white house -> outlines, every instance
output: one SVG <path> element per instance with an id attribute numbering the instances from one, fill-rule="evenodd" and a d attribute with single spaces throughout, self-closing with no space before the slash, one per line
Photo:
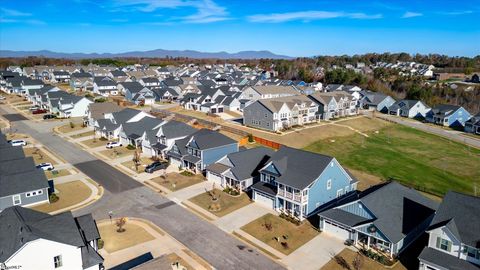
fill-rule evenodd
<path id="1" fill-rule="evenodd" d="M 72 270 L 96 270 L 103 269 L 103 257 L 97 253 L 97 243 L 100 236 L 95 222 L 90 214 L 74 218 L 70 211 L 51 216 L 47 214 L 18 206 L 13 206 L 0 213 L 0 262 L 2 262 L 2 269 L 43 270 L 65 269 Z"/>
<path id="2" fill-rule="evenodd" d="M 388 109 L 388 114 L 393 115 L 411 118 L 419 118 L 424 119 L 431 108 L 426 105 L 421 101 L 417 100 L 400 100 L 391 105 Z"/>

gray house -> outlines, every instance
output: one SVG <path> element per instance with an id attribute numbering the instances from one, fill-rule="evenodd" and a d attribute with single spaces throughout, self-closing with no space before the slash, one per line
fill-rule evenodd
<path id="1" fill-rule="evenodd" d="M 207 166 L 213 163 L 228 154 L 238 151 L 238 142 L 216 131 L 206 129 L 202 129 L 183 139 L 175 141 L 171 149 L 167 154 L 169 158 L 170 163 L 179 167 L 188 169 L 196 173 L 203 172 Z"/>
<path id="2" fill-rule="evenodd" d="M 384 113 L 388 112 L 388 108 L 394 104 L 395 100 L 391 97 L 382 93 L 369 91 L 360 91 L 361 97 L 359 101 L 359 106 L 364 109 L 371 110 L 376 110 Z"/>
<path id="3" fill-rule="evenodd" d="M 399 254 L 424 232 L 433 217 L 438 204 L 422 195 L 413 189 L 401 185 L 395 182 L 390 182 L 372 187 L 362 192 L 349 197 L 342 201 L 336 202 L 334 207 L 319 212 L 320 221 L 319 226 L 320 230 L 343 240 L 352 240 L 354 244 L 367 249 L 374 248 L 392 256 Z"/>
<path id="4" fill-rule="evenodd" d="M 0 164 L 0 211 L 8 207 L 18 205 L 25 206 L 48 202 L 49 201 L 48 190 L 49 187 L 47 179 L 43 171 L 36 168 L 32 158 L 30 157 L 26 158 L 21 147 L 8 146 L 4 142 L 0 151 Z M 5 141 L 4 135 L 0 133 L 0 140 Z"/>
<path id="5" fill-rule="evenodd" d="M 259 169 L 263 167 L 267 161 L 273 154 L 275 150 L 263 147 L 259 147 L 228 154 L 214 163 L 209 165 L 206 169 L 206 178 L 221 187 L 232 187 L 241 190 L 246 190 L 252 185 L 260 180 L 260 176 Z"/>

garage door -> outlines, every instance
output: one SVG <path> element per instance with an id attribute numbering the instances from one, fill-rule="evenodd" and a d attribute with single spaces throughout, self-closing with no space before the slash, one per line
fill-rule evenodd
<path id="1" fill-rule="evenodd" d="M 273 198 L 266 195 L 262 193 L 255 191 L 255 195 L 254 198 L 255 202 L 256 202 L 271 209 L 274 209 L 274 202 Z"/>
<path id="2" fill-rule="evenodd" d="M 178 159 L 177 159 L 170 157 L 170 165 L 172 165 L 176 167 L 182 166 L 181 165 L 181 161 Z"/>
<path id="3" fill-rule="evenodd" d="M 329 221 L 324 220 L 324 231 L 337 237 L 343 240 L 346 240 L 350 238 L 349 234 L 350 235 L 348 230 L 347 229 L 337 225 L 329 222 Z"/>
<path id="4" fill-rule="evenodd" d="M 217 174 L 212 173 L 207 171 L 207 179 L 212 182 L 216 184 L 214 185 L 222 186 L 221 180 L 221 176 Z"/>

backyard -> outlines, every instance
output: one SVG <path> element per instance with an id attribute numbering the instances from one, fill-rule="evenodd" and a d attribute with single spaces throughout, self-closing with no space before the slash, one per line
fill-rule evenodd
<path id="1" fill-rule="evenodd" d="M 334 139 L 322 139 L 304 148 L 311 151 L 333 156 L 338 159 L 341 164 L 348 168 L 377 176 L 385 180 L 391 178 L 408 185 L 431 192 L 437 195 L 444 195 L 449 189 L 470 194 L 474 193 L 474 183 L 480 179 L 480 150 L 411 128 L 399 125 L 386 125 L 378 130 L 364 131 L 369 137 L 356 134 L 346 137 L 338 137 Z"/>
<path id="2" fill-rule="evenodd" d="M 121 250 L 127 248 L 149 241 L 156 239 L 141 226 L 131 223 L 127 221 L 123 227 L 125 231 L 121 233 L 117 232 L 117 227 L 115 224 L 115 219 L 113 222 L 107 221 L 102 222 L 98 224 L 98 227 L 101 238 L 104 242 L 104 249 L 109 253 Z"/>
<path id="3" fill-rule="evenodd" d="M 219 217 L 225 216 L 226 215 L 251 203 L 250 199 L 246 193 L 243 193 L 239 196 L 235 197 L 228 194 L 218 189 L 214 189 L 215 195 L 217 198 L 216 202 L 212 200 L 211 192 L 204 192 L 190 199 L 189 200 L 204 209 L 210 212 Z"/>
<path id="4" fill-rule="evenodd" d="M 87 199 L 91 195 L 92 191 L 90 188 L 81 181 L 77 180 L 78 181 L 74 181 L 56 185 L 55 186 L 56 193 L 59 199 L 58 201 L 51 203 L 47 203 L 32 207 L 32 209 L 46 213 L 55 211 L 69 207 L 77 204 L 82 202 Z"/>
<path id="5" fill-rule="evenodd" d="M 309 241 L 319 234 L 319 232 L 313 228 L 309 222 L 305 222 L 298 226 L 284 219 L 272 214 L 267 214 L 240 228 L 247 233 L 277 250 L 287 255 L 291 253 L 295 250 Z M 283 242 L 287 244 L 282 244 Z"/>
<path id="6" fill-rule="evenodd" d="M 190 186 L 201 182 L 205 181 L 205 179 L 203 175 L 197 174 L 190 176 L 186 176 L 178 173 L 172 172 L 174 173 L 169 173 L 165 175 L 165 178 L 161 176 L 152 179 L 150 180 L 172 191 L 176 191 Z"/>

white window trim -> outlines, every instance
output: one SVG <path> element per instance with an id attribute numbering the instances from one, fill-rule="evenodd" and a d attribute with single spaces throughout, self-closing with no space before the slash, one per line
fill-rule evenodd
<path id="1" fill-rule="evenodd" d="M 330 190 L 331 188 L 331 186 L 332 182 L 331 184 L 332 180 L 330 179 L 328 179 L 327 182 L 327 190 Z"/>
<path id="2" fill-rule="evenodd" d="M 12 196 L 13 205 L 21 205 L 22 203 L 21 196 L 20 194 L 16 194 Z M 15 203 L 16 200 L 15 199 L 17 196 L 18 198 L 19 203 Z"/>

